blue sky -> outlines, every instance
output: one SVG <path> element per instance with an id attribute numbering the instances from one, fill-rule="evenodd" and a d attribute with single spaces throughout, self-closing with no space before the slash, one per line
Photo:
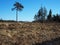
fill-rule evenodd
<path id="1" fill-rule="evenodd" d="M 24 8 L 20 13 L 19 11 L 19 15 L 17 16 L 19 16 L 18 20 L 21 21 L 31 21 L 35 19 L 33 19 L 35 14 L 37 13 L 41 6 L 42 4 L 43 8 L 45 6 L 47 10 L 48 11 L 50 10 L 48 9 L 52 9 L 53 14 L 57 14 L 56 13 L 60 14 L 60 0 L 0 0 L 0 20 L 2 18 L 4 20 L 15 20 L 16 18 L 16 13 L 15 12 L 17 11 L 13 10 L 15 11 L 10 10 L 13 8 L 13 5 L 15 2 L 16 1 L 20 2 L 24 7 Z M 47 13 L 48 13 L 48 12 L 47 12 Z"/>

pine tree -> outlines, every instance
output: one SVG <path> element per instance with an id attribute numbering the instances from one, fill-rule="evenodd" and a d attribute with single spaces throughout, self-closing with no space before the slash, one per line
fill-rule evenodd
<path id="1" fill-rule="evenodd" d="M 47 16 L 47 11 L 45 7 L 43 7 L 45 8 L 41 7 L 38 12 L 34 17 L 34 19 L 36 19 L 38 21 L 44 21 L 45 19 L 46 14 Z"/>
<path id="2" fill-rule="evenodd" d="M 11 9 L 14 10 L 15 8 L 16 12 L 16 23 L 18 20 L 18 11 L 20 11 L 24 8 L 19 2 L 15 2 L 17 3 L 13 4 L 14 8 Z"/>
<path id="3" fill-rule="evenodd" d="M 52 20 L 52 13 L 51 8 L 47 17 L 47 20 L 50 21 Z"/>

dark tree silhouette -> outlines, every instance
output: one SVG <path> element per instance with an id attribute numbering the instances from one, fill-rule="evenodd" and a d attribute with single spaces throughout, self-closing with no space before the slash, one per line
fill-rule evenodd
<path id="1" fill-rule="evenodd" d="M 36 14 L 35 14 L 34 18 L 36 22 L 37 21 L 37 17 L 38 18 Z"/>
<path id="2" fill-rule="evenodd" d="M 47 17 L 47 20 L 50 21 L 52 20 L 52 13 L 51 8 Z"/>
<path id="3" fill-rule="evenodd" d="M 46 14 L 47 16 L 47 11 L 45 7 L 43 7 L 45 8 L 41 7 L 38 12 L 34 17 L 35 21 L 44 21 L 45 19 Z"/>
<path id="4" fill-rule="evenodd" d="M 24 8 L 19 2 L 14 2 L 16 3 L 12 5 L 15 7 L 11 9 L 13 10 L 16 9 L 16 23 L 18 20 L 18 11 L 22 11 L 23 7 Z"/>
<path id="5" fill-rule="evenodd" d="M 56 14 L 56 21 L 60 20 L 59 19 L 59 14 Z"/>
<path id="6" fill-rule="evenodd" d="M 53 16 L 53 21 L 58 22 L 60 22 L 60 15 L 58 14 L 57 14 Z"/>
<path id="7" fill-rule="evenodd" d="M 56 16 L 54 14 L 52 20 L 55 21 L 56 21 Z"/>
<path id="8" fill-rule="evenodd" d="M 43 15 L 42 16 L 44 22 L 45 20 L 45 18 L 47 14 L 47 10 L 44 6 L 43 11 Z"/>

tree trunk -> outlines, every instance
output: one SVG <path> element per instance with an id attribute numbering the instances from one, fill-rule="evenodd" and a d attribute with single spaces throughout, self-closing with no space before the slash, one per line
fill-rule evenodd
<path id="1" fill-rule="evenodd" d="M 18 22 L 18 10 L 16 10 L 16 22 Z"/>

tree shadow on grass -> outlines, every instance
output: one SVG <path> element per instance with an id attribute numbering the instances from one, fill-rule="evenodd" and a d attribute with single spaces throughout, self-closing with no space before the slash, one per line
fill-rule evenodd
<path id="1" fill-rule="evenodd" d="M 60 37 L 58 38 L 56 38 L 49 41 L 47 41 L 40 43 L 36 43 L 32 45 L 60 45 Z"/>

